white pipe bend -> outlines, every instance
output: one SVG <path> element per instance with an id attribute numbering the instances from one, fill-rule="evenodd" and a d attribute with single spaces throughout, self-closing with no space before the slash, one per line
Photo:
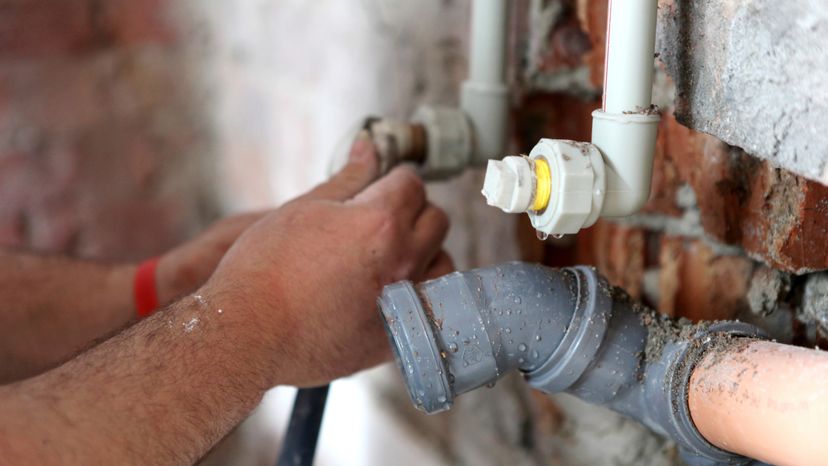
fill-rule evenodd
<path id="1" fill-rule="evenodd" d="M 600 217 L 627 217 L 642 208 L 649 197 L 659 117 L 658 110 L 651 105 L 653 78 L 657 0 L 610 0 L 607 33 L 604 97 L 603 107 L 593 113 L 592 144 L 563 140 L 542 139 L 529 155 L 532 160 L 545 159 L 551 168 L 550 173 L 534 173 L 534 183 L 515 184 L 499 191 L 484 190 L 490 205 L 501 206 L 507 189 L 532 189 L 530 197 L 548 196 L 548 201 L 534 202 L 528 212 L 534 226 L 539 232 L 549 235 L 571 234 L 590 226 Z M 493 162 L 484 186 L 499 186 L 488 177 L 501 177 L 506 166 Z M 527 193 L 518 193 L 511 196 L 523 196 Z"/>
<path id="2" fill-rule="evenodd" d="M 604 159 L 607 177 L 607 191 L 600 215 L 604 217 L 619 217 L 631 215 L 641 209 L 649 198 L 658 124 L 660 120 L 657 110 L 651 107 L 657 8 L 657 0 L 609 0 L 603 102 L 603 109 L 593 112 L 592 143 L 600 149 Z"/>

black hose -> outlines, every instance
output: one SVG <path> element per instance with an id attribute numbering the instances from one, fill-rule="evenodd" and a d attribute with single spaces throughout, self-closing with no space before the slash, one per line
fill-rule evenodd
<path id="1" fill-rule="evenodd" d="M 282 449 L 277 461 L 277 466 L 312 466 L 323 416 L 330 385 L 320 387 L 298 390 L 289 422 L 287 432 L 284 438 Z"/>

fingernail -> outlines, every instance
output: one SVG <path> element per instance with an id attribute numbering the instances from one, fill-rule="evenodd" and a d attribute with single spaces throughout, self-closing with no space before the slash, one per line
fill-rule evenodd
<path id="1" fill-rule="evenodd" d="M 364 129 L 357 134 L 350 151 L 349 156 L 349 161 L 364 161 L 373 155 L 373 146 L 369 132 Z"/>

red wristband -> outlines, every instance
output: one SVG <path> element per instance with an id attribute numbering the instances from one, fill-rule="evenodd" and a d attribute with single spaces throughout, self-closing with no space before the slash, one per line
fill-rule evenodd
<path id="1" fill-rule="evenodd" d="M 152 314 L 159 307 L 156 284 L 156 268 L 160 258 L 156 257 L 145 261 L 140 264 L 137 269 L 134 280 L 134 299 L 136 311 L 139 318 L 144 318 Z"/>

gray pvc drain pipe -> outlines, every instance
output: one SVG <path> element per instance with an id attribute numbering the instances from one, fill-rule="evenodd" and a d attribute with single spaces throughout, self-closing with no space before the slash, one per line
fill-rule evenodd
<path id="1" fill-rule="evenodd" d="M 456 396 L 493 382 L 511 370 L 520 370 L 532 387 L 547 393 L 566 392 L 638 420 L 656 432 L 676 440 L 686 461 L 692 465 L 719 464 L 748 464 L 751 460 L 715 447 L 702 437 L 692 422 L 687 401 L 689 379 L 696 362 L 713 345 L 729 337 L 765 338 L 760 329 L 742 322 L 721 322 L 682 326 L 632 302 L 626 293 L 609 285 L 594 269 L 585 267 L 554 269 L 528 263 L 512 262 L 493 267 L 455 273 L 417 285 L 406 281 L 387 286 L 378 301 L 392 346 L 413 403 L 428 414 L 449 409 Z"/>

